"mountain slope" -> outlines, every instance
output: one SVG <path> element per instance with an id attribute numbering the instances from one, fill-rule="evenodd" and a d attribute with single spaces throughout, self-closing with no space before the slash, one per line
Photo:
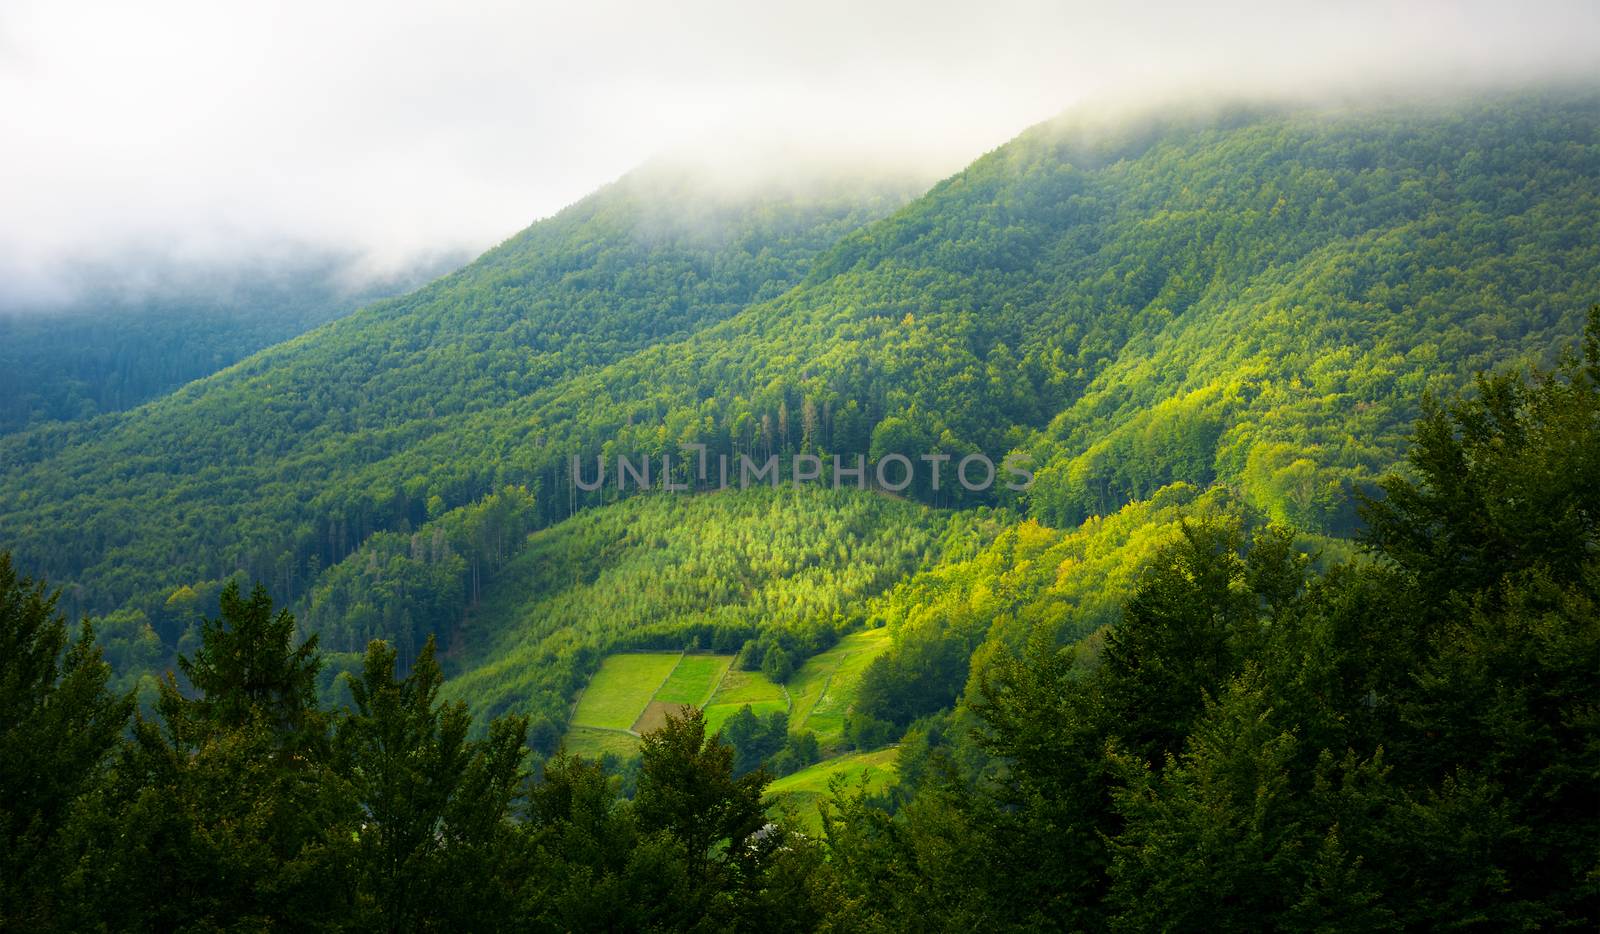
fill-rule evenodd
<path id="1" fill-rule="evenodd" d="M 388 474 L 424 473 L 453 450 L 477 449 L 520 464 L 548 489 L 567 490 L 570 455 L 614 451 L 661 454 L 690 439 L 727 453 L 812 448 L 827 452 L 1030 451 L 1041 471 L 1028 507 L 1046 521 L 1070 524 L 1175 482 L 1234 484 L 1272 514 L 1320 529 L 1349 530 L 1348 491 L 1395 461 L 1421 389 L 1460 387 L 1474 370 L 1545 354 L 1579 331 L 1584 310 L 1600 291 L 1600 247 L 1581 233 L 1600 220 L 1600 108 L 1593 97 L 1549 96 L 1445 108 L 1345 113 L 1235 112 L 1106 128 L 1044 125 L 974 164 L 900 212 L 843 240 L 795 290 L 676 343 L 665 343 L 474 417 L 381 468 Z M 912 492 L 940 503 L 952 497 L 948 477 L 939 497 L 923 481 Z M 542 507 L 556 519 L 568 505 L 548 498 Z M 795 413 L 817 413 L 809 434 Z"/>
<path id="2" fill-rule="evenodd" d="M 540 525 L 604 498 L 570 496 L 572 455 L 676 453 L 679 442 L 700 441 L 716 453 L 1031 452 L 1039 482 L 1017 505 L 1044 522 L 1069 526 L 1175 483 L 1226 484 L 1262 513 L 1328 532 L 1349 531 L 1348 493 L 1395 461 L 1421 389 L 1458 387 L 1472 370 L 1545 354 L 1578 331 L 1583 311 L 1600 291 L 1600 248 L 1587 233 L 1600 223 L 1600 109 L 1592 95 L 1548 94 L 1457 105 L 1342 112 L 1233 109 L 1106 122 L 1066 119 L 1031 130 L 877 223 L 861 224 L 892 198 L 821 199 L 822 209 L 735 212 L 732 224 L 670 222 L 704 200 L 691 189 L 663 210 L 640 210 L 626 186 L 602 193 L 417 294 L 366 310 L 119 419 L 103 437 L 49 430 L 0 443 L 0 536 L 30 566 L 82 585 L 89 606 L 136 602 L 155 615 L 172 586 L 242 571 L 295 594 L 380 529 L 410 529 L 512 484 L 533 490 Z M 992 500 L 962 494 L 948 478 L 936 494 L 924 479 L 908 494 L 944 506 Z"/>
<path id="3" fill-rule="evenodd" d="M 500 477 L 517 466 L 494 457 L 470 458 L 460 449 L 428 470 L 352 491 L 337 482 L 440 433 L 458 430 L 471 413 L 491 410 L 564 376 L 585 372 L 660 340 L 680 338 L 800 279 L 814 257 L 847 231 L 903 202 L 910 192 L 904 180 L 831 178 L 768 189 L 731 190 L 685 168 L 657 167 L 633 175 L 518 235 L 464 269 L 402 298 L 383 302 L 263 353 L 154 403 L 90 427 L 65 426 L 32 432 L 0 442 L 0 537 L 33 570 L 82 587 L 68 592 L 79 606 L 109 608 L 131 599 L 154 614 L 172 587 L 245 571 L 285 593 L 298 593 L 326 566 L 339 561 L 375 531 L 417 525 L 430 515 L 434 497 L 450 507 L 466 505 L 500 486 Z"/>

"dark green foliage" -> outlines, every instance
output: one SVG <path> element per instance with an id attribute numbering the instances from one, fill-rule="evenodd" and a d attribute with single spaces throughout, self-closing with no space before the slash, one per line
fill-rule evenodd
<path id="1" fill-rule="evenodd" d="M 732 770 L 735 775 L 743 775 L 754 771 L 788 745 L 788 714 L 784 711 L 775 711 L 763 718 L 755 714 L 747 703 L 724 722 L 718 738 L 734 750 Z M 814 748 L 815 742 L 814 735 L 811 742 Z"/>
<path id="2" fill-rule="evenodd" d="M 791 774 L 819 761 L 821 757 L 819 743 L 815 733 L 810 731 L 802 731 L 797 733 L 786 733 L 781 748 L 769 757 L 764 766 L 775 778 Z"/>
<path id="3" fill-rule="evenodd" d="M 1397 475 L 1383 483 L 1383 497 L 1367 506 L 1367 541 L 1417 580 L 1429 597 L 1490 592 L 1503 577 L 1534 569 L 1545 570 L 1557 585 L 1581 585 L 1596 544 L 1595 517 L 1600 515 L 1600 490 L 1591 481 L 1600 471 L 1600 447 L 1592 442 L 1600 407 L 1594 388 L 1600 357 L 1600 310 L 1591 311 L 1585 342 L 1590 361 L 1566 360 L 1558 375 L 1527 384 L 1515 373 L 1479 377 L 1472 397 L 1447 406 L 1427 399 L 1407 462 L 1415 479 Z M 1441 601 L 1440 610 L 1454 610 Z"/>
<path id="4" fill-rule="evenodd" d="M 179 662 L 200 694 L 186 697 L 170 673 L 160 684 L 155 720 L 140 716 L 105 785 L 85 801 L 78 814 L 80 869 L 69 881 L 85 925 L 104 917 L 127 929 L 306 926 L 341 917 L 353 900 L 354 836 L 360 812 L 330 757 L 326 715 L 316 707 L 314 686 L 319 660 L 312 642 L 293 645 L 294 618 L 286 612 L 273 613 L 272 601 L 259 586 L 247 601 L 232 584 L 223 591 L 218 618 L 206 620 L 197 656 Z"/>
<path id="5" fill-rule="evenodd" d="M 833 899 L 819 846 L 766 821 L 759 796 L 766 779 L 759 772 L 735 779 L 730 748 L 706 736 L 693 713 L 684 719 L 671 718 L 664 729 L 647 737 L 638 797 L 631 804 L 619 797 L 617 784 L 598 764 L 562 755 L 546 763 L 542 780 L 530 786 L 526 829 L 530 866 L 524 885 L 524 918 L 534 929 L 556 931 L 590 930 L 801 931 L 818 929 Z"/>
<path id="6" fill-rule="evenodd" d="M 469 717 L 464 704 L 439 702 L 438 693 L 443 680 L 430 638 L 407 676 L 395 680 L 396 650 L 378 641 L 369 646 L 362 677 L 350 685 L 355 710 L 339 724 L 336 743 L 339 767 L 350 775 L 350 789 L 363 814 L 358 836 L 357 879 L 363 907 L 386 930 L 407 930 L 440 925 L 460 929 L 497 925 L 512 908 L 503 887 L 496 885 L 497 862 L 509 846 L 511 804 L 522 785 L 526 718 L 497 719 L 484 740 L 468 740 Z"/>
<path id="7" fill-rule="evenodd" d="M 780 645 L 775 645 L 765 653 L 761 666 L 762 672 L 771 680 L 777 683 L 787 681 L 794 671 L 794 664 L 788 652 Z"/>
<path id="8" fill-rule="evenodd" d="M 762 791 L 771 778 L 759 769 L 735 778 L 735 750 L 717 737 L 706 737 L 701 713 L 686 707 L 681 718 L 669 715 L 666 726 L 644 738 L 641 749 L 641 773 L 634 808 L 641 827 L 647 831 L 664 831 L 674 838 L 683 849 L 692 877 L 700 878 L 715 870 L 735 868 L 745 856 L 744 841 L 762 827 L 766 819 L 760 803 Z M 731 844 L 722 853 L 713 853 L 718 844 Z"/>
<path id="9" fill-rule="evenodd" d="M 220 616 L 201 621 L 201 643 L 192 659 L 180 657 L 177 667 L 200 697 L 188 703 L 186 717 L 211 732 L 235 729 L 256 718 L 272 729 L 290 734 L 307 728 L 306 716 L 315 709 L 315 681 L 319 665 L 316 634 L 294 647 L 295 619 L 286 609 L 273 614 L 272 599 L 259 583 L 248 599 L 242 598 L 237 582 L 229 582 L 220 595 Z"/>
<path id="10" fill-rule="evenodd" d="M 442 678 L 430 640 L 407 677 L 395 678 L 395 650 L 378 641 L 369 646 L 363 673 L 349 685 L 353 710 L 332 715 L 317 706 L 313 686 L 320 660 L 313 640 L 294 645 L 294 618 L 274 606 L 260 586 L 247 600 L 231 584 L 220 596 L 221 615 L 204 623 L 201 650 L 180 662 L 199 694 L 186 697 L 170 676 L 161 683 L 156 721 L 141 717 L 105 780 L 80 797 L 71 828 L 74 868 L 63 880 L 65 929 L 109 923 L 120 929 L 249 928 L 418 930 L 495 928 L 505 923 L 519 902 L 505 876 L 521 849 L 511 820 L 514 800 L 523 788 L 525 719 L 495 720 L 483 739 L 469 739 L 465 707 L 437 701 Z"/>
<path id="11" fill-rule="evenodd" d="M 743 929 L 807 929 L 817 922 L 806 876 L 791 877 L 800 864 L 810 872 L 817 871 L 810 846 L 767 818 L 762 792 L 771 778 L 762 768 L 736 777 L 735 750 L 715 736 L 706 737 L 700 711 L 686 707 L 681 718 L 669 715 L 664 727 L 643 737 L 639 781 L 632 809 L 640 831 L 667 835 L 685 866 L 687 893 L 699 917 L 681 927 L 698 930 Z"/>
<path id="12" fill-rule="evenodd" d="M 866 697 L 866 703 L 875 705 L 871 708 L 861 708 L 862 699 L 858 698 L 857 708 L 852 710 L 846 717 L 845 734 L 848 744 L 857 749 L 873 749 L 893 741 L 899 729 L 895 723 L 877 718 L 866 710 L 876 709 L 875 697 L 869 693 Z M 881 681 L 875 679 L 867 683 L 878 685 Z M 875 673 L 869 669 L 868 677 Z"/>
<path id="13" fill-rule="evenodd" d="M 919 628 L 908 632 L 895 644 L 895 651 L 874 659 L 864 676 L 855 710 L 857 716 L 902 728 L 918 717 L 943 709 L 955 701 L 967 680 L 969 659 L 981 633 Z M 865 729 L 872 735 L 853 736 L 851 741 L 861 748 L 873 748 L 871 740 L 879 732 L 863 725 L 852 733 Z M 878 744 L 890 738 L 885 734 Z"/>
<path id="14" fill-rule="evenodd" d="M 1052 626 L 1038 630 L 1022 656 L 1001 655 L 978 671 L 970 706 L 980 725 L 975 744 L 998 768 L 990 778 L 970 784 L 956 764 L 922 750 L 923 764 L 908 777 L 924 782 L 903 809 L 902 824 L 887 832 L 906 879 L 897 898 L 913 900 L 888 912 L 948 916 L 951 930 L 963 924 L 1020 929 L 1094 929 L 1106 924 L 1100 903 L 1111 856 L 1104 843 L 1122 823 L 1113 806 L 1114 768 L 1107 749 L 1127 750 L 1130 762 L 1157 761 L 1179 748 L 1204 711 L 1208 697 L 1224 685 L 1273 608 L 1266 594 L 1250 589 L 1249 578 L 1282 587 L 1284 573 L 1248 574 L 1237 534 L 1229 526 L 1180 525 L 1178 538 L 1156 554 L 1103 648 L 1059 649 Z M 965 864 L 966 853 L 947 863 L 952 845 L 984 854 L 988 870 Z M 1280 533 L 1266 532 L 1267 550 L 1294 566 Z"/>
<path id="15" fill-rule="evenodd" d="M 102 662 L 87 622 L 69 647 L 67 622 L 55 609 L 56 598 L 39 583 L 17 576 L 8 553 L 0 552 L 0 790 L 0 929 L 50 928 L 59 924 L 63 908 L 56 897 L 71 867 L 61 837 L 75 799 L 94 788 L 106 757 L 131 714 L 131 699 L 113 696 L 106 688 L 111 670 Z"/>
<path id="16" fill-rule="evenodd" d="M 162 681 L 156 721 L 139 717 L 110 770 L 98 766 L 130 713 L 131 701 L 110 696 L 88 632 L 63 658 L 65 627 L 41 587 L 16 578 L 0 557 L 0 624 L 21 676 L 6 682 L 7 873 L 1 892 L 6 926 L 32 929 L 203 930 L 812 930 L 821 922 L 828 898 L 820 848 L 767 819 L 766 772 L 735 775 L 735 749 L 705 734 L 703 720 L 692 710 L 644 738 L 634 802 L 625 801 L 599 765 L 563 757 L 548 761 L 535 782 L 524 769 L 526 717 L 497 718 L 475 739 L 465 705 L 440 701 L 443 679 L 430 638 L 405 677 L 396 675 L 397 650 L 377 640 L 369 646 L 360 676 L 349 679 L 350 709 L 330 714 L 316 706 L 309 687 L 320 662 L 313 643 L 293 643 L 294 618 L 275 609 L 260 587 L 246 600 L 233 585 L 223 590 L 218 618 L 204 622 L 200 653 L 183 663 L 201 693 L 185 697 L 171 676 Z M 780 712 L 752 740 L 808 762 L 817 758 L 816 739 L 786 742 L 787 720 Z"/>
<path id="17" fill-rule="evenodd" d="M 1245 587 L 1245 565 L 1238 555 L 1240 542 L 1229 530 L 1183 525 L 1181 540 L 1158 557 L 1124 612 L 1122 621 L 1107 636 L 1101 660 L 1103 669 L 1101 701 L 1110 720 L 1122 723 L 1119 740 L 1127 750 L 1155 765 L 1179 750 L 1209 696 L 1217 691 L 1236 668 L 1240 644 L 1250 642 L 1259 628 L 1258 605 L 1263 596 Z"/>
<path id="18" fill-rule="evenodd" d="M 1600 662 L 1600 515 L 1587 505 L 1600 476 L 1599 342 L 1589 339 L 1586 359 L 1525 381 L 1500 377 L 1482 382 L 1483 392 L 1419 422 L 1415 475 L 1387 480 L 1370 539 L 1377 561 L 1341 565 L 1315 575 L 1282 531 L 1259 531 L 1243 554 L 1230 527 L 1190 526 L 1152 564 L 1107 637 L 1062 648 L 1052 627 L 1039 627 L 1023 653 L 997 650 L 954 717 L 977 725 L 971 741 L 911 740 L 897 817 L 845 798 L 830 843 L 867 926 L 901 930 L 900 918 L 936 918 L 953 929 L 1357 929 L 1592 927 L 1600 913 L 1593 869 L 1600 855 L 1600 721 L 1592 692 Z M 1547 520 L 1504 506 L 1508 493 L 1541 507 Z"/>
<path id="19" fill-rule="evenodd" d="M 621 798 L 614 782 L 597 763 L 561 756 L 546 762 L 542 780 L 530 787 L 526 831 L 532 856 L 522 911 L 533 929 L 544 931 L 640 930 L 691 926 L 699 917 L 682 849 L 668 833 L 642 834 L 631 809 Z"/>
<path id="20" fill-rule="evenodd" d="M 305 599 L 304 628 L 319 635 L 323 644 L 336 651 L 358 652 L 373 639 L 383 638 L 395 645 L 401 667 L 408 666 L 429 637 L 448 635 L 469 607 L 482 599 L 487 583 L 518 554 L 534 524 L 535 497 L 524 488 L 506 487 L 474 503 L 430 518 L 410 535 L 382 531 L 371 536 L 352 555 L 325 571 Z"/>

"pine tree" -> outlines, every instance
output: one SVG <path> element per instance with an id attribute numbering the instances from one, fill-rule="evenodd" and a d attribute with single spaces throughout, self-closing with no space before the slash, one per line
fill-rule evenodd
<path id="1" fill-rule="evenodd" d="M 510 911 L 503 886 L 494 884 L 506 867 L 502 858 L 512 846 L 511 805 L 524 781 L 526 717 L 496 719 L 484 739 L 469 739 L 470 717 L 462 702 L 444 703 L 437 698 L 443 679 L 431 636 L 408 675 L 396 678 L 396 650 L 380 640 L 369 644 L 361 677 L 349 685 L 355 710 L 338 725 L 338 761 L 360 809 L 358 876 L 362 902 L 385 930 L 410 930 L 439 925 L 464 929 L 481 928 Z"/>
<path id="2" fill-rule="evenodd" d="M 93 786 L 132 709 L 132 697 L 117 697 L 106 689 L 111 670 L 103 662 L 87 620 L 69 647 L 67 620 L 56 611 L 57 594 L 48 593 L 43 583 L 17 576 L 9 552 L 0 552 L 0 723 L 0 853 L 0 929 L 51 928 L 62 924 L 57 912 L 63 875 L 68 871 L 60 837 L 75 799 Z"/>

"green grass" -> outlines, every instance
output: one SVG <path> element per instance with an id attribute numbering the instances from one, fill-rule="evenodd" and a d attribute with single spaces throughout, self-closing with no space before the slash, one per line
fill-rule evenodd
<path id="1" fill-rule="evenodd" d="M 844 717 L 856 698 L 861 677 L 867 665 L 890 646 L 887 629 L 879 628 L 849 634 L 828 650 L 808 659 L 790 680 L 787 686 L 794 702 L 790 724 L 792 731 L 806 729 L 815 732 L 823 749 L 839 746 L 843 741 Z"/>
<path id="2" fill-rule="evenodd" d="M 589 726 L 625 730 L 630 729 L 679 661 L 679 653 L 622 653 L 608 656 L 582 693 L 572 720 L 573 726 Z"/>
<path id="3" fill-rule="evenodd" d="M 778 805 L 785 803 L 792 805 L 807 832 L 815 834 L 822 830 L 819 806 L 830 798 L 830 783 L 837 777 L 843 778 L 847 792 L 860 788 L 864 777 L 870 791 L 879 792 L 892 785 L 896 778 L 897 748 L 892 746 L 873 751 L 853 753 L 823 761 L 805 769 L 774 781 L 767 790 L 775 814 Z"/>
<path id="4" fill-rule="evenodd" d="M 734 658 L 727 655 L 686 655 L 659 653 L 621 653 L 608 656 L 582 693 L 567 734 L 568 751 L 593 757 L 609 752 L 626 757 L 637 753 L 637 739 L 620 730 L 641 733 L 660 726 L 666 713 L 675 712 L 680 705 L 704 706 L 720 685 Z"/>
<path id="5" fill-rule="evenodd" d="M 706 704 L 720 683 L 733 660 L 731 655 L 685 655 L 655 695 L 654 700 L 669 704 L 702 707 Z"/>
<path id="6" fill-rule="evenodd" d="M 564 740 L 567 752 L 589 758 L 599 758 L 605 754 L 610 753 L 624 759 L 637 755 L 639 740 L 628 733 L 580 726 L 574 726 L 569 729 Z"/>
<path id="7" fill-rule="evenodd" d="M 789 706 L 783 688 L 757 672 L 729 670 L 715 694 L 704 709 L 708 734 L 719 730 L 724 722 L 747 703 L 757 715 L 765 715 L 775 711 L 786 711 Z"/>

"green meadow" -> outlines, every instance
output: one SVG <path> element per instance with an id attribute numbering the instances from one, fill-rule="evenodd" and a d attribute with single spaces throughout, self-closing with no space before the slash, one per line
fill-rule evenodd
<path id="1" fill-rule="evenodd" d="M 842 744 L 845 715 L 856 698 L 861 678 L 868 664 L 891 646 L 887 629 L 877 628 L 849 634 L 829 649 L 807 660 L 786 685 L 793 700 L 790 724 L 794 731 L 805 729 L 815 732 L 823 749 L 834 748 Z"/>
<path id="2" fill-rule="evenodd" d="M 788 710 L 790 705 L 783 687 L 773 682 L 759 672 L 729 670 L 704 710 L 708 734 L 718 731 L 726 720 L 748 703 L 755 714 L 763 716 L 776 711 Z"/>
<path id="3" fill-rule="evenodd" d="M 624 760 L 638 754 L 639 739 L 626 731 L 579 726 L 572 726 L 565 736 L 565 749 L 568 753 L 596 759 L 610 753 Z"/>
<path id="4" fill-rule="evenodd" d="M 868 665 L 892 645 L 886 629 L 880 628 L 849 634 L 829 649 L 805 661 L 786 685 L 777 684 L 759 672 L 732 669 L 733 656 L 660 652 L 617 653 L 606 658 L 580 698 L 572 719 L 567 746 L 576 752 L 579 746 L 615 751 L 636 748 L 636 743 L 578 732 L 586 727 L 642 733 L 661 726 L 666 716 L 685 704 L 704 710 L 708 733 L 720 730 L 725 721 L 747 703 L 758 716 L 787 710 L 792 731 L 812 730 L 824 750 L 837 750 L 843 743 L 844 717 L 856 698 L 861 678 Z"/>
<path id="5" fill-rule="evenodd" d="M 629 730 L 679 662 L 680 653 L 620 653 L 607 657 L 580 697 L 572 719 L 573 725 Z"/>
<path id="6" fill-rule="evenodd" d="M 665 682 L 655 694 L 652 700 L 671 705 L 687 705 L 702 707 L 707 703 L 722 680 L 732 662 L 732 657 L 723 655 L 684 655 Z"/>
<path id="7" fill-rule="evenodd" d="M 830 798 L 830 786 L 836 779 L 842 779 L 845 790 L 854 791 L 864 785 L 873 792 L 881 792 L 895 782 L 897 748 L 892 746 L 873 751 L 853 753 L 822 761 L 810 767 L 773 781 L 767 790 L 775 809 L 783 804 L 792 805 L 807 831 L 814 834 L 821 832 L 820 805 Z"/>
<path id="8" fill-rule="evenodd" d="M 606 658 L 581 695 L 573 715 L 568 735 L 568 751 L 578 752 L 589 749 L 628 755 L 637 749 L 637 740 L 627 733 L 638 734 L 660 727 L 669 713 L 674 713 L 683 705 L 706 708 L 728 678 L 733 656 L 651 652 L 619 653 Z M 742 703 L 751 702 L 764 711 L 769 697 L 776 694 L 778 709 L 785 709 L 780 688 L 755 675 L 766 687 L 748 685 L 746 673 L 737 673 L 738 688 L 728 693 L 729 698 L 739 700 L 718 716 L 717 726 Z M 622 732 L 605 735 L 606 730 Z"/>

